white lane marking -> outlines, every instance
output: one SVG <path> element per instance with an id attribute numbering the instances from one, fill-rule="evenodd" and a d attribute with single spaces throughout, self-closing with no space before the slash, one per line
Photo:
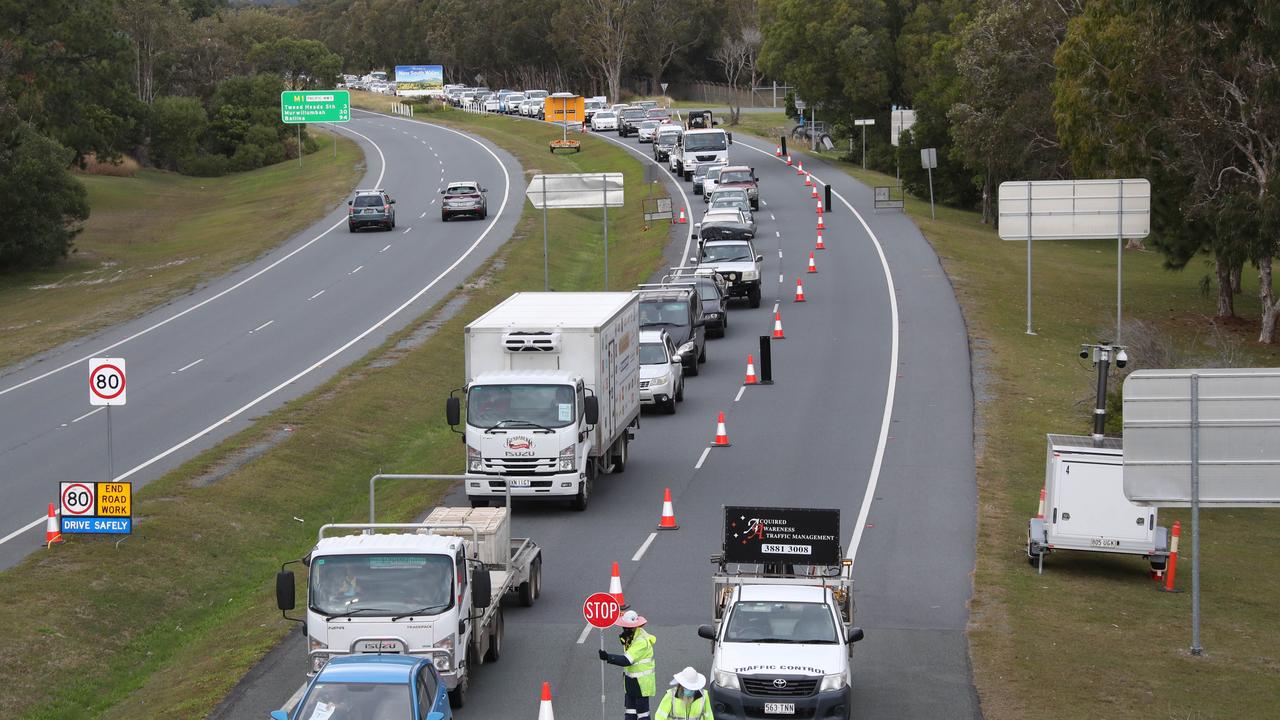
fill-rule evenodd
<path id="1" fill-rule="evenodd" d="M 359 272 L 359 271 L 365 266 L 361 265 L 356 267 L 356 268 L 349 272 L 349 275 L 353 275 Z"/>
<path id="2" fill-rule="evenodd" d="M 767 208 L 768 202 L 764 200 L 762 200 L 760 201 L 762 206 L 766 206 Z"/>
<path id="3" fill-rule="evenodd" d="M 436 201 L 433 197 L 433 199 L 429 201 L 429 205 L 434 205 L 435 200 Z M 425 216 L 425 212 L 424 211 L 423 216 Z"/>
<path id="4" fill-rule="evenodd" d="M 694 465 L 695 470 L 701 469 L 708 455 L 711 448 L 707 446 L 703 451 L 698 460 Z"/>
<path id="5" fill-rule="evenodd" d="M 777 220 L 772 212 L 770 214 L 770 219 L 773 220 Z"/>
<path id="6" fill-rule="evenodd" d="M 391 247 L 391 243 L 382 248 L 379 252 L 380 254 L 385 252 Z"/>
<path id="7" fill-rule="evenodd" d="M 317 298 L 321 295 L 325 293 L 325 290 L 322 289 L 310 297 L 309 300 L 313 300 Z"/>
<path id="8" fill-rule="evenodd" d="M 783 252 L 780 248 L 778 251 L 778 255 L 780 259 L 781 258 L 783 257 Z"/>
<path id="9" fill-rule="evenodd" d="M 43 523 L 47 522 L 47 516 L 41 516 L 34 521 L 10 533 L 0 540 L 0 546 L 16 537 L 34 528 Z"/>
<path id="10" fill-rule="evenodd" d="M 639 562 L 651 544 L 657 536 L 657 532 L 651 532 L 632 558 L 633 562 Z"/>
<path id="11" fill-rule="evenodd" d="M 784 283 L 785 281 L 784 276 L 785 275 L 781 274 L 779 276 L 779 283 Z"/>
<path id="12" fill-rule="evenodd" d="M 424 212 L 420 214 L 419 218 L 421 219 L 425 218 L 426 214 L 425 210 Z M 431 201 L 434 202 L 434 200 Z"/>
<path id="13" fill-rule="evenodd" d="M 410 232 L 412 228 L 411 226 L 409 227 L 407 227 L 402 233 L 402 234 L 406 234 Z"/>
<path id="14" fill-rule="evenodd" d="M 854 528 L 854 532 L 846 556 L 853 563 L 867 522 L 882 467 L 895 398 L 899 352 L 899 313 L 893 276 L 882 245 L 863 217 L 842 194 L 833 190 L 833 195 L 841 201 L 857 219 L 869 236 L 877 252 L 885 278 L 892 322 L 888 380 L 880 432 L 866 490 Z M 744 147 L 771 157 L 771 154 L 742 142 Z"/>
<path id="15" fill-rule="evenodd" d="M 780 231 L 775 231 L 775 236 L 779 238 L 781 237 Z"/>
<path id="16" fill-rule="evenodd" d="M 269 320 L 261 325 L 249 331 L 249 334 L 253 334 L 260 330 L 261 330 L 274 323 L 274 320 Z"/>
<path id="17" fill-rule="evenodd" d="M 739 402 L 747 386 L 744 385 L 739 388 L 739 390 L 734 399 L 734 403 Z"/>
<path id="18" fill-rule="evenodd" d="M 578 637 L 575 644 L 583 644 L 588 636 L 592 628 L 592 627 L 589 623 L 585 625 L 583 630 Z"/>
<path id="19" fill-rule="evenodd" d="M 313 244 L 346 222 L 345 215 L 327 229 L 305 243 L 258 271 L 234 284 L 226 289 L 190 307 L 114 343 L 17 384 L 0 391 L 1 396 L 94 358 L 103 356 L 109 351 L 172 322 L 222 297 L 271 270 Z M 373 187 L 380 187 L 386 170 L 386 160 L 381 148 L 373 140 L 358 132 L 347 128 L 339 128 L 365 139 L 370 143 L 378 153 L 381 163 L 379 175 Z"/>
<path id="20" fill-rule="evenodd" d="M 203 362 L 205 358 L 201 358 L 171 372 L 171 374 L 178 374 L 183 372 Z"/>
<path id="21" fill-rule="evenodd" d="M 773 308 L 773 312 L 776 313 L 779 311 L 779 303 L 775 302 L 775 304 Z"/>
<path id="22" fill-rule="evenodd" d="M 71 423 L 76 423 L 101 411 L 106 407 L 101 407 L 88 412 L 72 420 Z"/>

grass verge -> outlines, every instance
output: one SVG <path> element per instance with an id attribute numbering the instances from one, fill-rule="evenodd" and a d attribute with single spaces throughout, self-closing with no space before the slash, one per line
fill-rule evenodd
<path id="1" fill-rule="evenodd" d="M 0 715 L 25 718 L 203 717 L 277 640 L 297 626 L 281 619 L 273 606 L 271 583 L 279 561 L 300 556 L 314 541 L 316 529 L 325 522 L 359 520 L 367 506 L 367 477 L 377 472 L 457 472 L 462 458 L 456 436 L 444 425 L 439 402 L 463 376 L 461 340 L 463 325 L 514 291 L 542 288 L 540 216 L 527 207 L 510 241 L 451 297 L 344 372 L 311 393 L 258 420 L 252 427 L 146 486 L 135 497 L 136 533 L 122 542 L 87 537 L 35 554 L 0 577 L 8 592 L 0 610 L 0 625 L 8 629 L 0 643 Z M 459 112 L 448 120 L 495 141 L 529 168 L 558 172 L 622 170 L 631 185 L 642 177 L 640 162 L 623 149 L 589 136 L 580 155 L 552 156 L 546 151 L 549 128 L 506 118 L 474 118 Z M 600 221 L 596 212 L 565 211 L 552 217 L 553 284 L 565 290 L 599 288 L 601 267 Z M 654 270 L 667 239 L 666 232 L 640 230 L 639 192 L 628 187 L 629 204 L 611 219 L 611 273 L 616 288 L 632 285 Z M 389 486 L 379 493 L 380 520 L 410 519 L 448 490 L 444 485 Z M 445 305 L 460 308 L 423 341 L 421 336 Z"/>
<path id="2" fill-rule="evenodd" d="M 975 367 L 979 498 L 977 564 L 969 634 L 976 681 L 987 718 L 1026 718 L 1050 710 L 1056 718 L 1225 718 L 1270 716 L 1280 692 L 1280 663 L 1274 598 L 1280 593 L 1280 527 L 1265 510 L 1215 510 L 1202 513 L 1203 658 L 1190 656 L 1190 596 L 1157 593 L 1142 559 L 1064 552 L 1047 559 L 1045 575 L 1036 575 L 1024 557 L 1026 522 L 1035 512 L 1044 471 L 1045 433 L 1088 434 L 1091 424 L 1094 369 L 1077 356 L 1078 344 L 1114 336 L 1115 241 L 1047 242 L 1034 246 L 1034 336 L 1025 335 L 1025 244 L 1001 241 L 974 213 L 940 206 L 932 221 L 927 201 L 908 197 L 906 209 L 939 254 L 965 313 Z M 1126 251 L 1124 259 L 1125 341 L 1130 344 L 1131 370 L 1144 367 L 1241 365 L 1276 366 L 1278 348 L 1256 344 L 1256 321 L 1214 325 L 1214 298 L 1199 291 L 1200 262 L 1180 273 L 1164 270 L 1158 252 Z M 1257 318 L 1256 278 L 1247 278 L 1236 308 L 1244 318 Z M 826 156 L 867 185 L 893 185 L 894 179 Z M 1185 532 L 1179 586 L 1190 587 L 1189 543 Z M 1160 524 L 1188 523 L 1185 511 L 1165 511 Z"/>
<path id="3" fill-rule="evenodd" d="M 22 339 L 0 344 L 0 369 L 93 332 L 137 317 L 256 257 L 298 233 L 344 199 L 363 173 L 364 159 L 354 142 L 339 138 L 336 153 L 331 149 L 332 135 L 321 133 L 321 151 L 305 157 L 301 168 L 295 159 L 253 171 L 216 178 L 196 178 L 155 170 L 140 170 L 129 178 L 87 173 L 78 178 L 86 186 L 92 212 L 70 258 L 52 267 L 0 276 L 0 335 Z"/>

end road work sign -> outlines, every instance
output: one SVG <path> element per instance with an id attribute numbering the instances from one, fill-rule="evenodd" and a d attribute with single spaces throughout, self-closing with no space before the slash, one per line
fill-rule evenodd
<path id="1" fill-rule="evenodd" d="M 60 529 L 63 534 L 130 534 L 132 529 L 132 487 L 130 482 L 61 482 L 60 487 Z"/>
<path id="2" fill-rule="evenodd" d="M 326 122 L 331 123 L 344 123 L 350 121 L 350 93 L 346 90 L 320 90 L 300 91 L 286 91 L 281 93 L 281 120 L 287 124 L 316 123 Z"/>

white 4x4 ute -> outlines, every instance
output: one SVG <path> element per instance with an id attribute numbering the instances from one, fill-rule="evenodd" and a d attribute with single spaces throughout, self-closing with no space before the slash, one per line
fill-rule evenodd
<path id="1" fill-rule="evenodd" d="M 752 240 L 731 238 L 722 239 L 703 237 L 699 243 L 699 256 L 690 259 L 702 269 L 711 269 L 724 278 L 728 286 L 727 296 L 731 298 L 738 297 L 747 299 L 751 308 L 759 308 L 761 301 L 761 267 L 764 256 L 756 254 Z"/>

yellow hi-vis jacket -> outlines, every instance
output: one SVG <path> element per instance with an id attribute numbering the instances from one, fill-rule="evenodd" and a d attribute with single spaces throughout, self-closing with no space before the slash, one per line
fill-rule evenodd
<path id="1" fill-rule="evenodd" d="M 624 676 L 635 680 L 638 683 L 642 697 L 653 697 L 656 693 L 656 662 L 653 648 L 657 639 L 642 628 L 637 628 L 630 644 L 624 646 L 624 653 L 627 659 L 631 664 L 624 668 Z"/>
<path id="2" fill-rule="evenodd" d="M 714 720 L 710 697 L 706 692 L 700 692 L 697 698 L 687 702 L 677 696 L 678 688 L 672 688 L 667 691 L 658 707 L 654 716 L 654 720 Z"/>

